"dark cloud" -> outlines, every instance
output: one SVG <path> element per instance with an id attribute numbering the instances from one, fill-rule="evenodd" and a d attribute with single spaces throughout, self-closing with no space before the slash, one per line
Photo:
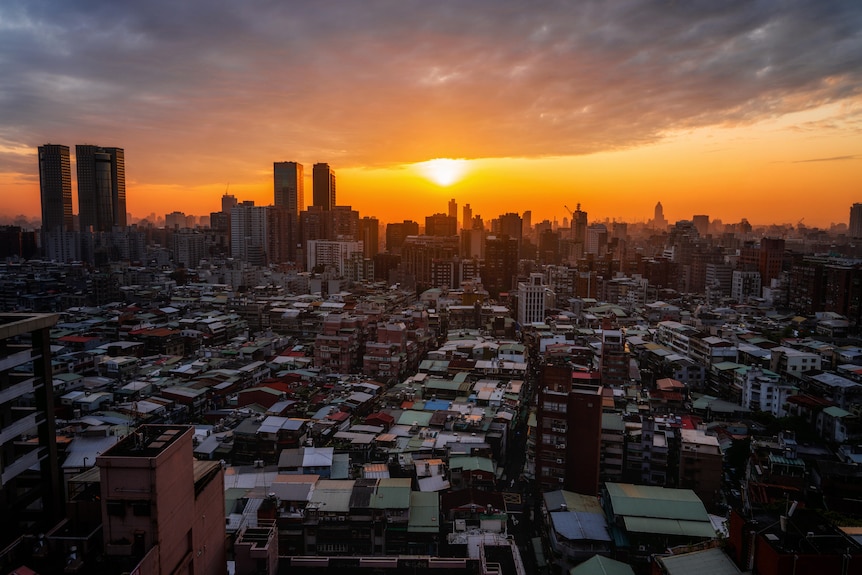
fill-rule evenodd
<path id="1" fill-rule="evenodd" d="M 9 171 L 19 159 L 5 150 L 48 142 L 135 146 L 148 154 L 146 172 L 153 181 L 171 181 L 180 162 L 187 174 L 205 175 L 218 167 L 241 173 L 264 169 L 272 159 L 324 159 L 341 166 L 416 161 L 438 156 L 485 157 L 569 155 L 624 148 L 654 141 L 669 131 L 703 126 L 742 124 L 859 96 L 862 66 L 862 2 L 758 1 L 521 2 L 498 0 L 459 2 L 383 1 L 301 2 L 212 0 L 127 2 L 6 1 L 0 6 L 0 171 Z M 257 159 L 241 152 L 254 149 Z"/>

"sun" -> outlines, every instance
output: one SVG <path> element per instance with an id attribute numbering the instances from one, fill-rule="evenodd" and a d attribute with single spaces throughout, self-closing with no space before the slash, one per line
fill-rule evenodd
<path id="1" fill-rule="evenodd" d="M 467 161 L 462 159 L 437 158 L 429 161 L 419 163 L 417 165 L 424 176 L 441 186 L 448 186 L 456 182 L 462 178 L 467 169 Z"/>

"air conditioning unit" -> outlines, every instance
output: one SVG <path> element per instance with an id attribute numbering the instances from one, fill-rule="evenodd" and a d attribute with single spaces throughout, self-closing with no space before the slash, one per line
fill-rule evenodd
<path id="1" fill-rule="evenodd" d="M 563 477 L 559 477 L 558 479 L 559 483 L 564 483 L 564 479 Z"/>
<path id="2" fill-rule="evenodd" d="M 338 516 L 338 521 L 342 522 L 346 521 L 346 517 L 342 515 L 340 516 Z"/>
<path id="3" fill-rule="evenodd" d="M 563 464 L 563 459 L 557 459 L 556 462 L 558 464 Z"/>
<path id="4" fill-rule="evenodd" d="M 564 449 L 566 448 L 566 444 L 564 443 L 559 443 L 557 444 L 556 445 L 557 449 Z"/>

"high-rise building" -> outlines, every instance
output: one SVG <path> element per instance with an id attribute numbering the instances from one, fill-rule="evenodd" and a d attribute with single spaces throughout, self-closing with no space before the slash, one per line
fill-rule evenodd
<path id="1" fill-rule="evenodd" d="M 456 219 L 457 222 L 457 208 L 458 208 L 456 200 L 453 197 L 448 203 L 448 215 Z"/>
<path id="2" fill-rule="evenodd" d="M 572 221 L 571 225 L 572 235 L 572 240 L 576 243 L 582 246 L 586 245 L 586 240 L 588 224 L 588 216 L 587 212 L 581 210 L 579 202 L 575 210 L 572 215 Z M 583 252 L 583 248 L 579 251 Z"/>
<path id="3" fill-rule="evenodd" d="M 287 209 L 298 217 L 299 213 L 304 209 L 304 184 L 303 165 L 296 162 L 284 161 L 286 162 L 275 162 L 273 171 L 274 177 L 274 206 L 283 207 Z"/>
<path id="4" fill-rule="evenodd" d="M 663 207 L 661 202 L 657 202 L 654 211 L 654 218 L 652 222 L 652 225 L 654 228 L 663 229 L 667 227 L 668 223 L 663 213 Z"/>
<path id="5" fill-rule="evenodd" d="M 518 287 L 518 314 L 517 318 L 520 325 L 523 326 L 534 323 L 540 323 L 544 321 L 545 312 L 547 308 L 546 299 L 550 293 L 549 286 L 544 284 L 542 273 L 531 273 L 528 282 L 519 282 Z"/>
<path id="6" fill-rule="evenodd" d="M 364 250 L 364 256 L 367 258 L 373 258 L 379 251 L 379 221 L 375 218 L 366 216 L 359 220 L 359 239 L 363 242 Z"/>
<path id="7" fill-rule="evenodd" d="M 425 235 L 432 236 L 452 236 L 457 235 L 457 220 L 454 216 L 438 213 L 430 216 L 426 216 Z"/>
<path id="8" fill-rule="evenodd" d="M 709 230 L 709 215 L 694 215 L 692 218 L 692 222 L 694 226 L 697 230 L 700 237 L 707 237 Z"/>
<path id="9" fill-rule="evenodd" d="M 76 145 L 76 153 L 80 230 L 91 229 L 96 232 L 109 232 L 114 226 L 125 227 L 127 222 L 124 149 L 114 147 L 102 147 L 90 145 Z"/>
<path id="10" fill-rule="evenodd" d="M 238 205 L 238 201 L 236 197 L 232 195 L 225 193 L 221 199 L 221 212 L 228 214 L 230 214 L 232 208 Z"/>
<path id="11" fill-rule="evenodd" d="M 356 258 L 363 259 L 363 247 L 362 242 L 350 240 L 310 240 L 307 244 L 307 271 L 325 271 L 327 267 L 332 269 L 341 277 L 348 277 L 351 260 Z"/>
<path id="12" fill-rule="evenodd" d="M 396 254 L 400 254 L 405 241 L 408 236 L 419 236 L 419 224 L 411 220 L 404 220 L 403 222 L 391 223 L 387 224 L 386 231 L 386 250 L 391 253 Z"/>
<path id="13" fill-rule="evenodd" d="M 471 229 L 473 221 L 473 217 L 471 205 L 468 203 L 463 206 L 462 211 L 462 222 L 461 229 L 467 230 Z"/>
<path id="14" fill-rule="evenodd" d="M 317 163 L 313 165 L 312 181 L 313 187 L 313 205 L 321 207 L 325 211 L 331 210 L 336 204 L 336 178 L 335 173 L 330 167 L 328 163 Z"/>
<path id="15" fill-rule="evenodd" d="M 581 371 L 575 372 L 568 358 L 561 357 L 543 365 L 538 390 L 536 477 L 540 491 L 553 491 L 561 489 L 592 496 L 598 496 L 602 424 L 602 387 L 595 384 L 595 377 L 599 374 Z"/>
<path id="16" fill-rule="evenodd" d="M 46 232 L 56 230 L 73 231 L 73 220 L 70 151 L 68 146 L 47 144 L 38 148 L 42 217 L 42 230 Z"/>
<path id="17" fill-rule="evenodd" d="M 862 238 L 862 203 L 854 203 L 851 207 L 850 211 L 849 230 L 849 234 L 851 238 Z"/>
<path id="18" fill-rule="evenodd" d="M 0 549 L 5 550 L 24 533 L 34 528 L 46 531 L 56 523 L 62 515 L 62 484 L 56 444 L 50 339 L 50 331 L 59 317 L 52 314 L 1 314 L 0 319 L 0 430 L 0 515 L 4 520 L 0 523 Z"/>
<path id="19" fill-rule="evenodd" d="M 518 270 L 519 250 L 517 239 L 505 235 L 500 236 L 487 236 L 485 242 L 484 265 L 482 271 L 482 280 L 491 297 L 495 299 L 499 297 L 501 293 L 507 293 L 514 287 L 513 282 Z"/>
<path id="20" fill-rule="evenodd" d="M 337 206 L 333 205 L 325 217 L 325 238 L 333 240 L 352 240 L 359 239 L 359 223 L 360 219 L 358 210 L 353 210 L 351 206 Z"/>
<path id="21" fill-rule="evenodd" d="M 267 207 L 263 206 L 255 206 L 253 201 L 245 201 L 232 209 L 230 222 L 231 228 L 231 257 L 235 258 L 253 265 L 267 265 L 268 223 Z"/>
<path id="22" fill-rule="evenodd" d="M 607 251 L 608 235 L 607 227 L 603 224 L 593 224 L 587 228 L 587 241 L 585 247 L 585 253 L 601 256 L 605 255 Z"/>

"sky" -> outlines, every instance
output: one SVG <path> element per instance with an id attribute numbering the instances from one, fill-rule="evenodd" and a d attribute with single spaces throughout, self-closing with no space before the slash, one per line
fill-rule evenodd
<path id="1" fill-rule="evenodd" d="M 850 204 L 862 200 L 862 1 L 642 0 L 516 1 L 512 0 L 414 1 L 149 0 L 145 2 L 4 0 L 0 8 L 0 215 L 40 216 L 37 146 L 47 144 L 119 146 L 126 150 L 127 208 L 136 217 L 179 211 L 200 215 L 218 210 L 224 192 L 264 205 L 272 204 L 272 162 L 302 162 L 309 176 L 314 162 L 328 162 L 337 173 L 337 202 L 384 221 L 417 220 L 446 209 L 450 197 L 488 220 L 504 212 L 532 210 L 532 222 L 564 219 L 579 203 L 592 219 L 646 221 L 659 200 L 671 222 L 703 213 L 726 222 L 797 223 L 819 226 L 848 221 Z M 464 160 L 456 163 L 426 163 L 439 158 Z"/>

